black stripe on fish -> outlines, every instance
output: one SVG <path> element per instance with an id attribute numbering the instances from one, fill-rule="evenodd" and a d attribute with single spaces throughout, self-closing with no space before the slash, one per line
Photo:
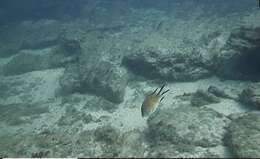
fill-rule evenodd
<path id="1" fill-rule="evenodd" d="M 159 95 L 165 86 L 165 83 L 160 89 L 158 93 L 156 94 Z"/>
<path id="2" fill-rule="evenodd" d="M 164 99 L 164 95 L 160 100 L 160 102 Z"/>
<path id="3" fill-rule="evenodd" d="M 170 89 L 169 89 L 165 91 L 161 94 L 162 95 L 168 92 Z"/>
<path id="4" fill-rule="evenodd" d="M 151 95 L 155 94 L 158 89 L 157 87 L 151 94 Z"/>

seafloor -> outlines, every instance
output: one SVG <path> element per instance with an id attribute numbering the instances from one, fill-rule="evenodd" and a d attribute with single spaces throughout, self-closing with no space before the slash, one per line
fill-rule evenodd
<path id="1" fill-rule="evenodd" d="M 79 18 L 57 20 L 53 19 L 29 20 L 0 26 L 0 157 L 260 157 L 260 82 L 260 15 L 260 11 L 255 7 L 248 9 L 238 10 L 227 8 L 217 11 L 202 4 L 198 5 L 188 2 L 180 6 L 176 3 L 175 8 L 166 10 L 153 8 L 123 8 L 121 4 L 111 8 L 94 3 L 85 7 Z M 140 110 L 142 103 L 147 92 L 151 91 L 165 83 L 169 91 L 155 113 L 148 118 L 142 118 Z"/>

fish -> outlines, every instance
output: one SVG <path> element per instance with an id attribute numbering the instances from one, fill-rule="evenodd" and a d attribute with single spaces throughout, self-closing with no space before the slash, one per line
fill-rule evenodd
<path id="1" fill-rule="evenodd" d="M 168 88 L 166 91 L 162 92 L 162 91 L 165 86 L 165 83 L 160 89 L 158 93 L 155 92 L 159 89 L 157 88 L 151 93 L 146 96 L 142 104 L 141 109 L 141 113 L 142 117 L 146 117 L 150 115 L 155 111 L 159 104 L 163 100 L 165 96 L 162 96 L 170 90 Z"/>

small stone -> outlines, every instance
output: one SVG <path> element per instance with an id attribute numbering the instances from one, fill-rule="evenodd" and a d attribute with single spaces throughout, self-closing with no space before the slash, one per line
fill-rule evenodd
<path id="1" fill-rule="evenodd" d="M 228 94 L 227 95 L 225 91 L 220 89 L 221 88 L 215 87 L 217 86 L 210 85 L 208 88 L 208 92 L 213 94 L 218 97 L 225 98 L 231 98 Z"/>
<path id="2" fill-rule="evenodd" d="M 93 118 L 91 114 L 87 114 L 89 115 L 84 115 L 82 120 L 83 120 L 84 123 L 87 124 L 93 121 Z"/>
<path id="3" fill-rule="evenodd" d="M 101 127 L 100 127 L 95 130 L 94 134 L 97 141 L 106 142 L 104 143 L 110 144 L 114 144 L 118 142 L 119 135 L 119 131 L 110 125 L 106 125 Z"/>
<path id="4" fill-rule="evenodd" d="M 239 95 L 239 100 L 244 103 L 247 104 L 254 106 L 259 109 L 260 109 L 260 83 L 255 83 L 251 85 L 247 88 L 242 91 Z"/>
<path id="5" fill-rule="evenodd" d="M 194 106 L 198 107 L 214 103 L 219 103 L 220 101 L 220 99 L 213 94 L 200 89 L 198 90 L 192 95 L 191 100 L 191 104 Z"/>

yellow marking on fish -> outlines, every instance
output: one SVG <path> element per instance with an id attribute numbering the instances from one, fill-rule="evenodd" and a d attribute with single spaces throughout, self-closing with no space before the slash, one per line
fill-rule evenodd
<path id="1" fill-rule="evenodd" d="M 161 93 L 163 88 L 164 88 L 165 85 L 163 85 L 160 89 L 158 93 L 156 93 L 156 92 L 158 88 L 152 93 L 146 96 L 142 104 L 141 109 L 141 113 L 142 117 L 143 117 L 147 116 L 151 114 L 155 111 L 159 104 L 159 102 L 163 100 L 164 98 L 164 94 L 169 91 L 169 89 L 165 91 L 162 93 Z"/>

